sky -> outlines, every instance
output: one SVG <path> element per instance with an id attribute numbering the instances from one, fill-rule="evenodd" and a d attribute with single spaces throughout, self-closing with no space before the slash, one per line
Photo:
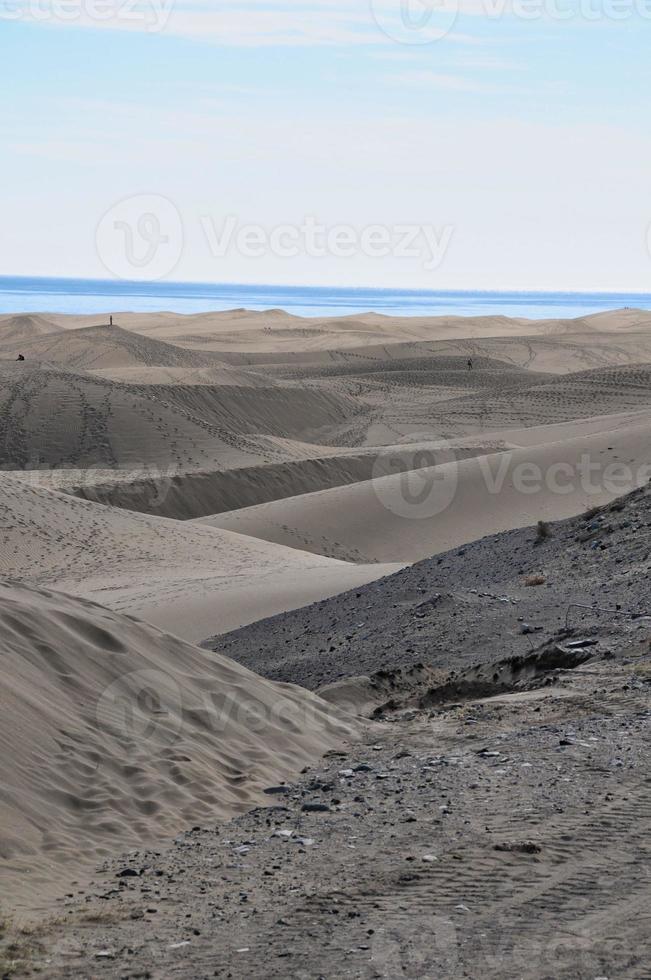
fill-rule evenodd
<path id="1" fill-rule="evenodd" d="M 647 290 L 651 289 L 651 60 L 651 0 L 310 0 L 0 0 L 1 274 L 221 282 L 472 289 Z"/>

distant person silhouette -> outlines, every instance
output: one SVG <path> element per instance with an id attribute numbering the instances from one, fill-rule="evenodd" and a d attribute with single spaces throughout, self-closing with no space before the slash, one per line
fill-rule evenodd
<path id="1" fill-rule="evenodd" d="M 113 323 L 113 317 L 114 316 L 110 315 L 110 324 L 112 327 Z"/>
<path id="2" fill-rule="evenodd" d="M 468 370 L 472 370 L 473 368 L 473 363 L 472 359 L 469 358 L 467 362 Z"/>
<path id="3" fill-rule="evenodd" d="M 19 354 L 17 358 L 17 361 L 24 361 L 25 359 L 25 357 L 21 354 Z"/>

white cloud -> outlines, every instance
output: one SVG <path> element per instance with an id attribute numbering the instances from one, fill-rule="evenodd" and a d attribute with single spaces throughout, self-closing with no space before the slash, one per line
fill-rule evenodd
<path id="1" fill-rule="evenodd" d="M 404 34 L 403 11 L 398 0 L 297 0 L 291 3 L 278 0 L 132 0 L 0 0 L 0 20 L 20 20 L 36 25 L 160 33 L 226 46 L 248 47 L 355 46 L 396 46 L 396 31 Z M 408 39 L 418 43 L 432 39 L 439 33 L 457 40 L 472 42 L 474 38 L 454 35 L 452 29 L 456 15 L 456 0 L 408 0 L 425 12 L 423 38 L 419 37 L 419 28 L 408 28 Z M 430 22 L 430 7 L 435 11 Z"/>

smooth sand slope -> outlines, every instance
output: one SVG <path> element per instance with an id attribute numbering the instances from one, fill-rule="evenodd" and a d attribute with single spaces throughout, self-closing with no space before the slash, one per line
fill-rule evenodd
<path id="1" fill-rule="evenodd" d="M 268 800 L 263 791 L 289 777 L 351 731 L 338 714 L 305 690 L 270 682 L 222 657 L 206 653 L 152 627 L 118 615 L 92 603 L 0 581 L 0 610 L 2 686 L 0 693 L 0 909 L 5 909 L 10 895 L 13 908 L 40 904 L 116 849 L 150 847 L 199 822 L 211 824 Z"/>
<path id="2" fill-rule="evenodd" d="M 358 561 L 415 561 L 500 531 L 574 515 L 610 500 L 646 482 L 651 476 L 651 414 L 643 413 L 631 416 L 619 416 L 600 427 L 597 419 L 584 427 L 590 434 L 570 426 L 539 431 L 538 438 L 554 440 L 537 444 L 529 433 L 529 446 L 454 462 L 454 451 L 443 447 L 439 451 L 440 465 L 261 505 L 205 519 L 200 522 L 326 555 Z"/>
<path id="3" fill-rule="evenodd" d="M 86 499 L 144 513 L 184 520 L 199 518 L 333 487 L 346 485 L 409 469 L 422 468 L 424 462 L 439 457 L 438 450 L 428 443 L 382 448 L 363 447 L 356 451 L 308 445 L 290 440 L 278 440 L 279 462 L 267 455 L 263 464 L 227 470 L 206 469 L 178 472 L 173 470 L 158 472 L 154 466 L 141 471 L 79 468 L 31 471 L 12 471 L 13 476 L 45 489 L 61 490 Z M 462 459 L 504 449 L 504 438 L 457 440 L 454 452 L 455 458 Z M 259 443 L 264 457 L 267 443 L 260 438 Z"/>
<path id="4" fill-rule="evenodd" d="M 0 575 L 91 598 L 114 609 L 137 615 L 192 641 L 328 596 L 389 573 L 398 566 L 378 567 L 347 564 L 205 526 L 132 513 L 35 487 L 5 474 L 0 474 Z"/>

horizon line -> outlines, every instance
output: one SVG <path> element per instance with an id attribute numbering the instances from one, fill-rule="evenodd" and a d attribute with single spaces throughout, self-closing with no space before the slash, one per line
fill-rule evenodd
<path id="1" fill-rule="evenodd" d="M 431 288 L 394 286 L 396 287 L 362 285 L 356 286 L 331 284 L 260 283 L 196 280 L 130 280 L 87 277 L 15 274 L 0 274 L 0 283 L 13 280 L 54 282 L 59 283 L 98 283 L 112 287 L 150 287 L 154 290 L 161 287 L 207 287 L 212 288 L 317 290 L 330 289 L 345 292 L 408 293 L 427 295 L 457 294 L 466 295 L 489 295 L 502 296 L 511 294 L 524 295 L 556 295 L 573 296 L 578 295 L 611 296 L 609 295 L 651 297 L 651 288 L 646 289 L 621 287 L 606 289 L 580 288 L 566 289 L 542 288 L 511 288 L 499 289 L 447 287 Z"/>

